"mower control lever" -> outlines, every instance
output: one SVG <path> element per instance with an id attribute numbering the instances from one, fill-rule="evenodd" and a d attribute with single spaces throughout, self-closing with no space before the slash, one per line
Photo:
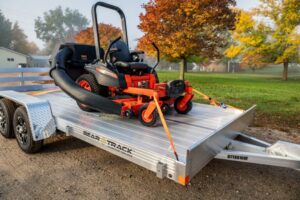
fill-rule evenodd
<path id="1" fill-rule="evenodd" d="M 151 73 L 153 73 L 155 69 L 158 65 L 160 61 L 160 51 L 156 44 L 153 42 L 152 41 L 152 46 L 156 49 L 157 53 L 157 61 L 155 65 L 153 67 L 151 71 Z"/>
<path id="2" fill-rule="evenodd" d="M 118 52 L 121 50 L 117 48 L 111 48 L 109 51 L 109 53 L 113 53 Z"/>
<path id="3" fill-rule="evenodd" d="M 104 62 L 107 63 L 107 59 L 109 54 L 113 52 L 116 52 L 114 51 L 115 49 L 112 49 L 112 47 L 115 43 L 121 39 L 121 37 L 118 37 L 118 38 L 112 41 L 109 46 L 106 52 L 105 53 L 104 58 Z M 118 51 L 117 49 L 115 50 Z"/>

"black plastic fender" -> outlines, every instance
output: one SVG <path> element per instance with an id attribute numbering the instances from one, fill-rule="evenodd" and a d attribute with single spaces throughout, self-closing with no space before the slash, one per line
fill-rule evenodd
<path id="1" fill-rule="evenodd" d="M 119 87 L 120 87 L 118 78 L 114 77 L 108 74 L 116 74 L 110 70 L 109 70 L 104 67 L 97 65 L 89 65 L 85 67 L 85 70 L 92 74 L 93 74 L 96 79 L 98 83 L 99 84 L 104 86 Z M 108 72 L 107 74 L 101 73 L 96 70 L 96 68 L 98 68 L 104 70 Z"/>

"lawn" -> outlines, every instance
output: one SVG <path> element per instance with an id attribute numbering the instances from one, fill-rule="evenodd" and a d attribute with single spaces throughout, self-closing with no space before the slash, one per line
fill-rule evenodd
<path id="1" fill-rule="evenodd" d="M 280 76 L 276 75 L 262 74 L 238 74 L 204 73 L 186 73 L 186 80 L 189 80 L 194 88 L 224 103 L 244 109 L 248 108 L 255 104 L 257 105 L 257 112 L 255 121 L 255 125 L 282 129 L 284 130 L 288 128 L 300 128 L 300 77 L 287 81 L 282 81 Z M 178 79 L 178 72 L 169 72 L 159 71 L 159 77 L 161 81 Z M 200 102 L 202 101 L 200 97 L 196 95 L 194 101 Z"/>

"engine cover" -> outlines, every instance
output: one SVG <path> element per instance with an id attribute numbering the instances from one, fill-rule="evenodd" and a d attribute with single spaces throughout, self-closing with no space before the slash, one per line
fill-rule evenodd
<path id="1" fill-rule="evenodd" d="M 185 82 L 182 80 L 172 80 L 174 81 L 169 81 L 167 84 L 167 93 L 169 97 L 175 97 L 175 98 L 179 96 L 183 93 L 184 93 L 185 89 Z"/>

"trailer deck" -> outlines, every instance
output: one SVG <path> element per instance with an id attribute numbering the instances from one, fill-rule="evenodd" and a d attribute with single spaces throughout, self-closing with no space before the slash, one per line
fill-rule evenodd
<path id="1" fill-rule="evenodd" d="M 172 151 L 168 140 L 161 125 L 154 127 L 146 127 L 142 125 L 135 119 L 123 119 L 119 116 L 111 114 L 101 113 L 88 113 L 79 109 L 75 101 L 62 92 L 55 92 L 40 96 L 39 98 L 49 101 L 57 125 L 57 129 L 68 134 L 105 149 L 126 159 L 130 160 L 151 170 L 157 172 L 159 167 L 165 167 L 158 176 L 163 177 L 167 177 L 178 181 L 178 176 L 186 177 L 190 177 L 194 175 L 221 151 L 233 138 L 237 136 L 237 132 L 242 130 L 249 124 L 253 117 L 254 111 L 254 107 L 250 109 L 245 113 L 234 109 L 224 109 L 202 104 L 196 104 L 190 114 L 184 116 L 175 113 L 165 116 L 178 153 L 179 161 L 176 160 Z M 175 173 L 178 166 L 183 166 L 182 173 L 179 175 Z M 191 174 L 185 171 L 188 164 L 194 172 Z M 205 151 L 198 154 L 198 148 L 209 148 Z M 236 122 L 241 126 L 233 126 Z M 224 128 L 228 129 L 224 133 Z"/>
<path id="2" fill-rule="evenodd" d="M 5 98 L 11 100 L 17 105 L 21 105 L 26 108 L 33 136 L 33 140 L 38 141 L 52 136 L 58 130 L 105 150 L 155 172 L 160 179 L 165 177 L 181 184 L 185 185 L 210 161 L 214 158 L 237 161 L 287 167 L 300 170 L 300 146 L 290 143 L 278 142 L 273 145 L 241 133 L 252 121 L 254 117 L 255 106 L 245 111 L 228 108 L 226 109 L 209 105 L 195 103 L 191 112 L 186 115 L 181 115 L 174 112 L 165 116 L 178 154 L 178 160 L 175 158 L 168 139 L 161 124 L 155 127 L 145 127 L 136 119 L 122 118 L 118 115 L 95 112 L 90 113 L 80 110 L 75 101 L 62 91 L 43 91 L 31 92 L 32 86 L 27 89 L 24 85 L 12 87 L 13 91 L 6 87 L 4 91 L 0 91 L 0 98 Z M 35 88 L 40 88 L 35 84 Z M 6 78 L 5 81 L 11 80 Z"/>

